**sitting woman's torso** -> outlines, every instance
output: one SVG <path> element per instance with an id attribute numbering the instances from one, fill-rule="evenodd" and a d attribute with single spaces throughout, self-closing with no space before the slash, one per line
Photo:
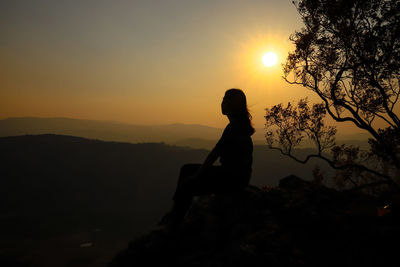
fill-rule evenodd
<path id="1" fill-rule="evenodd" d="M 220 152 L 220 162 L 223 167 L 233 173 L 244 175 L 250 175 L 252 170 L 252 165 L 253 159 L 252 155 L 253 151 L 253 145 L 251 137 L 249 130 L 242 126 L 236 123 L 229 123 L 225 129 L 220 140 L 218 141 L 217 146 L 219 146 Z"/>

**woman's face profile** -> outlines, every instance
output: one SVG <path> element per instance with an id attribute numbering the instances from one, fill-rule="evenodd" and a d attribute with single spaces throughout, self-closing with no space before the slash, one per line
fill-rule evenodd
<path id="1" fill-rule="evenodd" d="M 227 115 L 227 111 L 228 107 L 227 109 L 228 104 L 225 95 L 224 97 L 221 104 L 221 111 L 223 115 Z"/>

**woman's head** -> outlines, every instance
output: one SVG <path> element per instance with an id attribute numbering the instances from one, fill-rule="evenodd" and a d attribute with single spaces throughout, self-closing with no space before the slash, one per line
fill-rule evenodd
<path id="1" fill-rule="evenodd" d="M 247 104 L 246 97 L 243 91 L 239 89 L 234 88 L 228 89 L 225 93 L 221 106 L 222 113 L 235 119 L 246 124 L 250 129 L 252 135 L 255 131 L 251 124 L 251 116 L 247 108 Z"/>

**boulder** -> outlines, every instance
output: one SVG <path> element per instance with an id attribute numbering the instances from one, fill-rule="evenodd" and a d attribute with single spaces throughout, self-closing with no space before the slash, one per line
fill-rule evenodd
<path id="1" fill-rule="evenodd" d="M 263 266 L 395 266 L 397 252 L 390 242 L 399 240 L 398 219 L 390 213 L 380 217 L 376 212 L 377 203 L 374 197 L 362 194 L 349 194 L 309 182 L 295 176 L 290 176 L 281 180 L 278 187 L 266 190 L 250 185 L 242 192 L 195 197 L 191 208 L 185 218 L 183 225 L 175 235 L 170 235 L 163 229 L 157 229 L 133 241 L 110 262 L 109 266 Z"/>

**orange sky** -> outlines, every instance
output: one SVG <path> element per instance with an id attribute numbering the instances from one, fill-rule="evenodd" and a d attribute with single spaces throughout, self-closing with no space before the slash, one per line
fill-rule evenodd
<path id="1" fill-rule="evenodd" d="M 0 45 L 0 118 L 26 116 L 49 117 L 65 117 L 117 121 L 134 124 L 162 124 L 177 123 L 200 124 L 224 128 L 227 120 L 220 112 L 220 102 L 226 89 L 235 87 L 245 90 L 255 126 L 260 129 L 264 124 L 264 109 L 278 103 L 292 101 L 308 95 L 313 102 L 318 99 L 304 88 L 286 84 L 281 78 L 281 65 L 291 47 L 288 36 L 303 25 L 291 1 L 232 0 L 210 1 L 161 0 L 157 1 L 30 1 L 21 1 L 11 1 L 0 8 L 0 31 L 2 38 Z M 279 57 L 278 65 L 269 69 L 262 64 L 262 55 L 268 51 L 274 51 Z"/>

